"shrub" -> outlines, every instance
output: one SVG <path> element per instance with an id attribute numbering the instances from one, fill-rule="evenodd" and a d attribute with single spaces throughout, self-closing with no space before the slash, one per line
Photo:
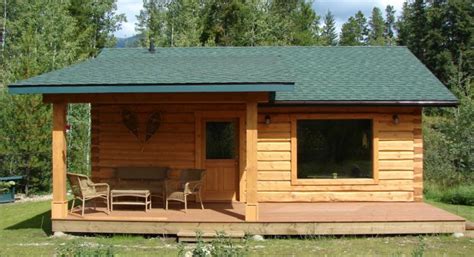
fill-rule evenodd
<path id="1" fill-rule="evenodd" d="M 243 244 L 237 244 L 233 243 L 232 239 L 222 232 L 217 232 L 217 238 L 213 240 L 209 243 L 205 243 L 202 239 L 202 234 L 197 232 L 197 242 L 195 246 L 191 249 L 187 251 L 182 244 L 179 248 L 179 256 L 191 257 L 242 257 L 248 255 L 248 249 L 247 240 L 243 240 Z"/>
<path id="2" fill-rule="evenodd" d="M 461 99 L 461 105 L 456 109 L 449 109 L 441 116 L 424 116 L 424 125 L 423 129 L 424 137 L 424 161 L 425 181 L 432 184 L 442 187 L 454 187 L 462 185 L 468 185 L 474 182 L 474 121 L 474 102 L 469 98 Z"/>
<path id="3" fill-rule="evenodd" d="M 461 186 L 448 190 L 441 195 L 439 200 L 442 202 L 450 204 L 467 205 L 474 206 L 474 185 L 470 185 L 472 186 Z"/>

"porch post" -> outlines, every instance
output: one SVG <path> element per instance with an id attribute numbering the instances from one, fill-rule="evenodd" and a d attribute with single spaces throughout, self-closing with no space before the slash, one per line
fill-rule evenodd
<path id="1" fill-rule="evenodd" d="M 257 188 L 257 118 L 258 114 L 257 103 L 256 101 L 248 101 L 246 108 L 246 197 L 245 220 L 248 221 L 258 221 L 258 211 Z"/>
<path id="2" fill-rule="evenodd" d="M 51 210 L 51 215 L 52 219 L 63 218 L 67 217 L 67 206 L 68 208 L 66 190 L 66 173 L 67 169 L 66 162 L 66 136 L 65 131 L 66 121 L 67 103 L 53 103 L 52 151 L 52 170 L 53 192 L 53 196 Z"/>

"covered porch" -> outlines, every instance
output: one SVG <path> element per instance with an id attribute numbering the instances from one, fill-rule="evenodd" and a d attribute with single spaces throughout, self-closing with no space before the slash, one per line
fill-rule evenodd
<path id="1" fill-rule="evenodd" d="M 167 211 L 161 208 L 155 208 L 147 212 L 127 209 L 114 211 L 109 215 L 105 214 L 104 208 L 90 209 L 84 217 L 77 213 L 68 214 L 65 218 L 53 220 L 53 230 L 68 232 L 119 233 L 154 234 L 177 234 L 181 231 L 239 231 L 249 234 L 274 235 L 358 235 L 381 234 L 430 234 L 464 232 L 465 228 L 465 222 L 462 218 L 422 202 L 363 203 L 259 203 L 259 221 L 245 222 L 245 215 L 246 203 L 206 203 L 206 210 L 201 210 L 197 204 L 191 205 L 186 214 L 179 205 L 173 205 L 171 209 Z"/>
<path id="2" fill-rule="evenodd" d="M 92 107 L 91 115 L 92 119 L 91 137 L 92 145 L 92 178 L 95 182 L 110 183 L 111 189 L 119 183 L 116 170 L 124 167 L 153 168 L 166 167 L 171 171 L 169 179 L 176 179 L 180 171 L 190 168 L 206 170 L 206 179 L 204 183 L 203 197 L 205 202 L 224 202 L 238 205 L 236 217 L 244 221 L 259 221 L 257 193 L 257 153 L 258 103 L 267 103 L 269 96 L 267 92 L 246 93 L 209 93 L 205 96 L 193 93 L 136 94 L 84 94 L 50 95 L 44 96 L 44 102 L 53 104 L 53 150 L 53 187 L 52 220 L 64 220 L 69 219 L 67 199 L 67 172 L 75 172 L 67 170 L 66 145 L 67 107 L 69 103 L 90 103 Z M 233 154 L 227 159 L 211 159 L 206 156 L 206 125 L 210 122 L 224 122 L 234 124 L 233 133 L 235 140 L 233 144 Z M 139 127 L 147 123 L 145 119 L 155 112 L 161 116 L 161 124 L 155 136 L 146 144 L 130 133 L 122 123 L 120 113 L 125 108 L 135 111 L 139 121 Z M 122 218 L 126 220 L 135 216 L 131 213 L 122 212 Z M 94 217 L 94 214 L 86 214 L 84 218 Z M 136 178 L 142 181 L 146 187 L 146 179 Z M 133 180 L 134 176 L 131 172 L 129 177 Z M 64 229 L 57 231 L 68 231 Z M 206 215 L 205 211 L 201 214 Z"/>

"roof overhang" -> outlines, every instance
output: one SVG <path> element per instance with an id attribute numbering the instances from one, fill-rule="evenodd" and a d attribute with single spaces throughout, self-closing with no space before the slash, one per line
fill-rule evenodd
<path id="1" fill-rule="evenodd" d="M 332 100 L 323 101 L 325 100 L 317 101 L 293 101 L 275 100 L 268 104 L 263 104 L 269 106 L 293 106 L 304 105 L 327 106 L 409 106 L 432 107 L 455 107 L 459 105 L 459 102 L 456 100 L 450 101 L 452 100 L 402 100 L 404 101 L 396 100 L 382 100 L 366 101 L 362 100 L 358 101 L 357 100 L 351 101 L 341 101 L 337 100 L 331 101 Z"/>
<path id="2" fill-rule="evenodd" d="M 14 94 L 63 94 L 98 93 L 184 93 L 235 92 L 284 92 L 293 91 L 295 86 L 295 82 L 253 82 L 251 83 L 218 83 L 186 84 L 152 84 L 132 85 L 128 84 L 98 85 L 14 85 L 9 85 L 9 93 Z"/>

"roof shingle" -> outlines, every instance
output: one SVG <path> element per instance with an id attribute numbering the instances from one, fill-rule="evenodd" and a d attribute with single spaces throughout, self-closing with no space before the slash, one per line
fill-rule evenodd
<path id="1" fill-rule="evenodd" d="M 124 85 L 132 87 L 136 85 L 213 84 L 249 84 L 282 83 L 295 84 L 293 91 L 280 91 L 275 93 L 275 101 L 457 101 L 456 97 L 405 47 L 211 47 L 198 47 L 194 48 L 157 48 L 153 55 L 145 49 L 139 48 L 104 49 L 98 57 L 60 70 L 48 73 L 10 85 L 11 92 L 24 87 L 66 86 L 91 86 Z"/>

